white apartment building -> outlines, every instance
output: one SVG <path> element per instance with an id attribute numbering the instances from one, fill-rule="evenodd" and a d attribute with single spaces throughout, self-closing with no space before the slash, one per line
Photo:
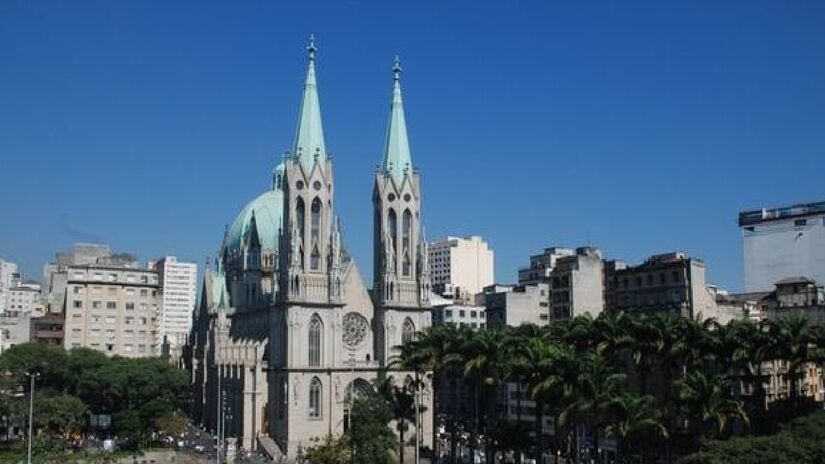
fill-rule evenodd
<path id="1" fill-rule="evenodd" d="M 100 260 L 101 264 L 79 265 L 65 266 L 66 280 L 64 343 L 65 348 L 86 347 L 100 351 L 108 355 L 118 355 L 126 357 L 143 357 L 154 356 L 157 352 L 156 340 L 157 334 L 156 317 L 161 303 L 161 290 L 158 273 L 152 270 L 140 269 L 133 263 L 116 263 L 111 260 Z"/>
<path id="2" fill-rule="evenodd" d="M 159 273 L 162 290 L 162 299 L 158 322 L 157 344 L 158 348 L 165 342 L 169 344 L 171 348 L 181 347 L 185 344 L 192 325 L 192 314 L 195 307 L 197 295 L 197 263 L 178 261 L 175 256 L 167 256 L 155 262 L 151 262 L 149 267 Z"/>
<path id="3" fill-rule="evenodd" d="M 4 312 L 6 308 L 8 296 L 8 290 L 13 286 L 13 282 L 18 272 L 18 267 L 16 263 L 4 260 L 0 257 L 0 313 Z"/>
<path id="4" fill-rule="evenodd" d="M 486 241 L 476 235 L 463 238 L 449 236 L 435 241 L 429 245 L 428 254 L 431 279 L 434 291 L 440 294 L 464 300 L 468 300 L 494 282 L 494 253 Z"/>
<path id="5" fill-rule="evenodd" d="M 811 279 L 820 284 L 825 283 L 825 201 L 815 203 L 801 204 L 777 208 L 764 208 L 757 210 L 741 212 L 738 220 L 742 235 L 744 278 L 744 292 L 771 291 L 776 283 L 787 278 L 801 276 Z"/>

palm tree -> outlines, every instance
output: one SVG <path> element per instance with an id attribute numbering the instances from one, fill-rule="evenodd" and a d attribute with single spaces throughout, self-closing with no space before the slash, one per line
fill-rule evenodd
<path id="1" fill-rule="evenodd" d="M 400 463 L 404 463 L 404 451 L 405 447 L 404 434 L 407 428 L 407 423 L 417 423 L 417 419 L 414 408 L 415 402 L 413 395 L 410 392 L 408 386 L 401 387 L 396 385 L 393 376 L 387 376 L 377 380 L 374 386 L 379 396 L 385 400 L 389 407 L 393 417 L 396 421 L 396 426 L 399 436 L 399 447 L 398 454 Z"/>
<path id="2" fill-rule="evenodd" d="M 618 372 L 606 362 L 602 356 L 594 353 L 589 353 L 580 359 L 579 371 L 569 397 L 569 402 L 559 415 L 559 423 L 566 426 L 571 420 L 579 422 L 585 425 L 589 423 L 596 455 L 596 461 L 600 462 L 599 436 L 605 424 L 607 415 L 607 407 L 620 392 L 626 381 L 626 375 Z"/>
<path id="3" fill-rule="evenodd" d="M 569 372 L 575 364 L 575 357 L 569 348 L 565 348 L 551 341 L 540 333 L 534 333 L 523 337 L 510 337 L 506 343 L 506 349 L 510 360 L 509 369 L 513 374 L 517 378 L 527 386 L 530 397 L 535 403 L 534 443 L 534 458 L 539 462 L 543 451 L 542 432 L 542 426 L 545 406 L 563 395 L 568 384 Z"/>
<path id="4" fill-rule="evenodd" d="M 742 402 L 732 399 L 730 383 L 725 379 L 719 376 L 709 377 L 700 371 L 688 372 L 686 378 L 679 382 L 679 405 L 688 422 L 689 428 L 693 429 L 700 445 L 704 440 L 708 433 L 718 436 L 724 434 L 730 421 L 735 418 L 741 419 L 745 424 L 749 424 L 748 416 L 743 407 Z"/>
<path id="5" fill-rule="evenodd" d="M 813 353 L 809 350 L 808 323 L 806 318 L 800 313 L 793 313 L 779 318 L 770 327 L 770 333 L 772 345 L 772 352 L 776 359 L 783 361 L 788 364 L 787 373 L 790 385 L 790 391 L 793 411 L 796 415 L 799 411 L 799 397 L 798 384 L 800 367 L 811 360 Z"/>
<path id="6" fill-rule="evenodd" d="M 439 392 L 442 375 L 461 362 L 461 357 L 459 348 L 463 334 L 461 330 L 451 325 L 429 327 L 417 333 L 415 338 L 407 343 L 397 348 L 398 354 L 390 361 L 390 366 L 420 372 L 432 372 L 433 396 L 433 426 L 432 426 L 434 454 L 438 457 L 438 415 L 439 409 L 437 392 Z M 455 460 L 455 440 L 453 440 L 451 452 L 453 463 Z"/>
<path id="7" fill-rule="evenodd" d="M 641 396 L 625 393 L 613 399 L 609 404 L 609 422 L 605 429 L 605 434 L 616 437 L 617 447 L 617 459 L 619 463 L 628 462 L 633 449 L 634 441 L 639 440 L 640 452 L 644 455 L 643 445 L 647 442 L 646 437 L 652 435 L 666 439 L 669 435 L 667 429 L 661 420 L 661 415 L 653 409 L 654 398 L 650 395 Z"/>
<path id="8" fill-rule="evenodd" d="M 487 461 L 492 464 L 496 450 L 492 438 L 492 432 L 495 428 L 498 415 L 496 409 L 498 397 L 498 390 L 504 374 L 506 361 L 504 346 L 504 332 L 499 330 L 484 330 L 473 333 L 472 337 L 468 338 L 464 347 L 464 376 L 473 380 L 477 400 L 482 392 L 484 396 L 483 405 L 486 442 Z M 477 414 L 475 427 L 478 432 L 478 416 Z"/>

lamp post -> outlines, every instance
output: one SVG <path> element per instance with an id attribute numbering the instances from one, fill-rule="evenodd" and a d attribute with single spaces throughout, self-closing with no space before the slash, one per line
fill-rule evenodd
<path id="1" fill-rule="evenodd" d="M 33 402 L 35 390 L 35 379 L 41 375 L 36 372 L 27 372 L 26 374 L 30 379 L 30 401 L 29 416 L 28 439 L 27 462 L 29 464 L 31 464 L 32 460 L 32 450 L 33 428 Z"/>

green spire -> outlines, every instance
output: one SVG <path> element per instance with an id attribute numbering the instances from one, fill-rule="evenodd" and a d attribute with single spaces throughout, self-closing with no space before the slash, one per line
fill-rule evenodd
<path id="1" fill-rule="evenodd" d="M 391 174 L 399 185 L 403 180 L 405 170 L 412 170 L 412 164 L 402 100 L 400 81 L 400 75 L 402 71 L 399 58 L 396 56 L 393 69 L 393 77 L 394 83 L 390 117 L 387 130 L 382 170 L 386 174 Z"/>
<path id="2" fill-rule="evenodd" d="M 326 161 L 326 153 L 316 79 L 315 70 L 315 55 L 317 51 L 314 41 L 314 36 L 310 36 L 310 41 L 307 48 L 308 54 L 308 64 L 301 105 L 293 152 L 293 157 L 300 155 L 302 164 L 308 171 L 314 165 L 316 155 L 321 163 Z"/>

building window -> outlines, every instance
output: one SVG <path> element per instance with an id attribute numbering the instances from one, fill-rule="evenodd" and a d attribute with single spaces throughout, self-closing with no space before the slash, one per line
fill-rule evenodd
<path id="1" fill-rule="evenodd" d="M 82 301 L 78 300 L 74 300 L 76 301 L 73 301 L 73 308 L 77 309 L 81 309 L 82 307 Z"/>
<path id="2" fill-rule="evenodd" d="M 794 221 L 794 226 L 798 227 L 807 225 L 807 220 L 805 219 L 798 219 Z"/>
<path id="3" fill-rule="evenodd" d="M 117 307 L 117 305 L 115 301 L 107 301 L 106 305 L 106 309 L 116 309 Z"/>
<path id="4" fill-rule="evenodd" d="M 320 234 L 321 206 L 321 201 L 317 198 L 315 198 L 312 203 L 311 208 L 311 244 L 312 248 L 310 268 L 317 271 L 320 267 L 320 254 L 319 250 L 320 242 L 319 238 Z"/>
<path id="5" fill-rule="evenodd" d="M 95 300 L 97 301 L 92 301 L 92 308 L 95 309 L 99 309 L 102 307 L 102 303 L 103 302 Z"/>
<path id="6" fill-rule="evenodd" d="M 396 267 L 390 270 L 393 272 L 397 271 L 397 265 L 395 257 L 397 256 L 396 242 L 397 238 L 397 216 L 394 209 L 390 208 L 388 214 L 388 238 L 390 242 L 388 249 L 393 255 L 391 261 Z"/>
<path id="7" fill-rule="evenodd" d="M 321 417 L 321 397 L 322 385 L 320 380 L 315 376 L 310 383 L 309 392 L 309 418 L 317 419 Z"/>
<path id="8" fill-rule="evenodd" d="M 406 344 L 414 340 L 415 334 L 415 328 L 414 324 L 409 317 L 405 319 L 402 328 L 402 343 Z"/>
<path id="9" fill-rule="evenodd" d="M 134 302 L 129 302 L 125 303 L 125 309 L 129 310 L 133 310 L 135 309 L 135 305 Z"/>
<path id="10" fill-rule="evenodd" d="M 452 310 L 448 310 L 450 309 L 446 310 L 445 311 L 445 317 L 452 317 Z"/>
<path id="11" fill-rule="evenodd" d="M 322 323 L 317 314 L 312 316 L 309 326 L 308 340 L 309 360 L 309 366 L 314 367 L 320 366 L 321 362 L 321 353 L 323 328 Z"/>
<path id="12" fill-rule="evenodd" d="M 402 221 L 402 249 L 404 254 L 404 258 L 402 268 L 403 275 L 407 276 L 411 275 L 410 245 L 411 239 L 412 216 L 408 208 L 403 212 Z"/>

